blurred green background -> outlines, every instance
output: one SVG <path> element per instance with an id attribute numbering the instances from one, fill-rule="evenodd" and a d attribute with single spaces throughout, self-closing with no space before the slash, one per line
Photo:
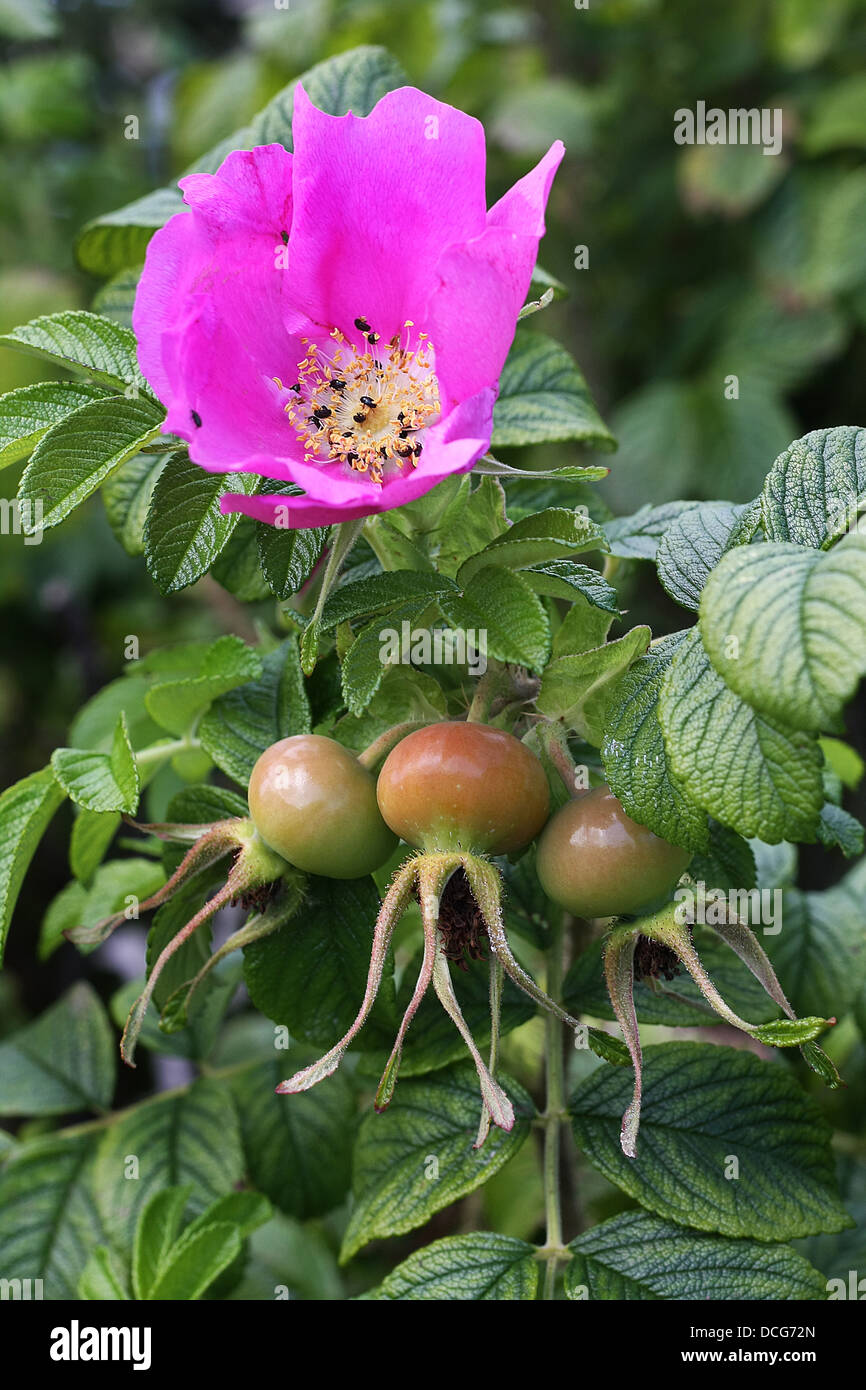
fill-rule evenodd
<path id="1" fill-rule="evenodd" d="M 750 500 L 781 448 L 810 428 L 858 423 L 866 354 L 866 0 L 731 0 L 716 6 L 678 0 L 546 0 L 530 5 L 454 0 L 0 0 L 0 331 L 60 307 L 91 304 L 99 285 L 75 268 L 74 239 L 80 225 L 178 175 L 200 153 L 250 118 L 275 92 L 312 63 L 361 43 L 385 43 L 416 84 L 482 118 L 488 133 L 491 202 L 560 136 L 568 153 L 553 190 L 541 263 L 569 292 L 545 313 L 544 327 L 571 347 L 621 444 L 602 497 L 618 513 L 681 495 Z M 143 653 L 158 643 L 232 630 L 251 635 L 251 616 L 211 578 L 168 601 L 157 594 L 141 562 L 124 555 L 95 500 L 36 547 L 7 536 L 0 547 L 0 718 L 3 786 L 44 764 L 82 700 L 122 670 L 124 636 L 136 633 Z M 754 146 L 677 146 L 673 112 L 702 100 L 709 106 L 782 108 L 784 151 L 772 158 Z M 683 624 L 647 566 L 624 577 L 631 616 L 664 628 Z M 28 910 L 38 912 L 66 880 L 66 825 L 60 816 L 43 848 Z M 38 361 L 0 350 L 0 391 L 46 377 Z M 544 463 L 567 462 L 572 445 L 546 448 Z M 739 378 L 739 400 L 725 399 L 724 382 L 731 373 Z M 5 495 L 14 494 L 18 469 L 7 469 L 0 480 Z M 12 932 L 12 959 L 33 947 Z"/>

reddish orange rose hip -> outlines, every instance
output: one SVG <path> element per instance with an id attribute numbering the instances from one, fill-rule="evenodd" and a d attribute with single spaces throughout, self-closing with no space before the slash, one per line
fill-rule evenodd
<path id="1" fill-rule="evenodd" d="M 428 852 L 443 850 L 504 854 L 524 847 L 540 832 L 549 815 L 549 789 L 541 762 L 512 734 L 476 722 L 446 722 L 412 732 L 391 751 L 380 772 L 377 790 L 379 807 L 386 823 L 405 841 Z"/>

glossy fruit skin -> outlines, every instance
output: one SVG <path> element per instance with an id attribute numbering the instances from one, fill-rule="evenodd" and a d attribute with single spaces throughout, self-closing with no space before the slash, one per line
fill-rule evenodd
<path id="1" fill-rule="evenodd" d="M 689 852 L 664 840 L 631 819 L 605 783 L 562 807 L 550 820 L 539 840 L 536 867 L 538 879 L 548 897 L 575 915 L 588 918 L 615 916 L 633 912 L 672 889 L 692 857 Z"/>
<path id="2" fill-rule="evenodd" d="M 522 848 L 537 836 L 549 816 L 549 788 L 540 761 L 513 735 L 477 722 L 443 722 L 412 732 L 390 752 L 380 772 L 377 789 L 379 807 L 385 821 L 404 841 L 427 852 L 448 851 L 503 854 Z"/>
<path id="3" fill-rule="evenodd" d="M 352 752 L 328 737 L 303 734 L 280 740 L 262 754 L 254 766 L 248 792 L 251 817 L 263 841 L 291 864 L 307 872 L 335 879 L 352 879 L 365 876 L 383 865 L 396 848 L 396 838 L 383 821 L 376 803 L 376 781 Z"/>

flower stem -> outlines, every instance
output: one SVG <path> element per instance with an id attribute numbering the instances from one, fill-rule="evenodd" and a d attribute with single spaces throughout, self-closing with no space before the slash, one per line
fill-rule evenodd
<path id="1" fill-rule="evenodd" d="M 560 1156 L 561 1123 L 565 1108 L 563 1049 L 560 1019 L 551 1013 L 545 1013 L 546 1103 L 544 1117 L 544 1182 L 546 1225 L 545 1250 L 550 1252 L 546 1258 L 543 1298 L 548 1301 L 554 1300 L 559 1253 L 563 1249 Z M 549 947 L 547 954 L 547 993 L 556 1000 L 561 995 L 563 971 L 563 916 L 556 911 L 551 922 Z"/>
<path id="2" fill-rule="evenodd" d="M 320 622 L 325 603 L 338 578 L 347 557 L 363 529 L 364 518 L 336 524 L 331 534 L 329 555 L 313 615 L 305 631 L 301 646 L 301 662 L 305 675 L 310 675 L 316 664 Z"/>

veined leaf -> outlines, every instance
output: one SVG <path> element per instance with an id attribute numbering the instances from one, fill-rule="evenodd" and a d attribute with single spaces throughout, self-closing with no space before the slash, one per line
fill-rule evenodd
<path id="1" fill-rule="evenodd" d="M 494 411 L 493 447 L 573 440 L 607 451 L 616 448 L 616 441 L 598 414 L 581 371 L 569 354 L 559 343 L 543 334 L 520 330 L 501 373 L 499 393 Z"/>
<path id="2" fill-rule="evenodd" d="M 52 817 L 65 798 L 65 793 L 56 779 L 52 768 L 48 767 L 14 784 L 0 795 L 0 958 L 9 924 L 22 882 L 38 844 Z"/>
<path id="3" fill-rule="evenodd" d="M 826 1296 L 826 1278 L 788 1246 L 696 1232 L 642 1211 L 631 1211 L 600 1223 L 571 1242 L 572 1261 L 566 1271 L 566 1292 L 569 1299 L 614 1300 L 823 1300 Z"/>
<path id="4" fill-rule="evenodd" d="M 115 1037 L 103 1005 L 90 985 L 80 981 L 36 1020 L 0 1043 L 0 1114 L 21 1116 L 69 1114 L 83 1110 L 106 1110 L 110 1105 L 114 1091 L 117 1066 Z"/>
<path id="5" fill-rule="evenodd" d="M 685 634 L 673 634 L 654 645 L 623 674 L 610 691 L 604 729 L 602 753 L 607 781 L 629 816 L 667 841 L 694 851 L 706 848 L 708 841 L 708 814 L 689 798 L 671 769 L 658 716 L 658 705 L 662 683 L 671 661 Z"/>
<path id="6" fill-rule="evenodd" d="M 533 1300 L 536 1294 L 539 1268 L 534 1247 L 515 1238 L 486 1231 L 441 1239 L 417 1251 L 396 1267 L 379 1287 L 362 1296 L 367 1300 L 386 1301 L 490 1301 Z"/>
<path id="7" fill-rule="evenodd" d="M 786 1070 L 746 1052 L 712 1044 L 672 1043 L 646 1048 L 640 1143 L 636 1159 L 627 1158 L 620 1149 L 621 1116 L 632 1096 L 632 1078 L 625 1068 L 600 1068 L 579 1086 L 571 1104 L 576 1141 L 590 1162 L 609 1179 L 658 1216 L 705 1231 L 770 1241 L 845 1228 L 853 1224 L 838 1196 L 828 1127 L 817 1107 Z"/>
<path id="8" fill-rule="evenodd" d="M 202 718 L 198 731 L 203 747 L 209 752 L 217 766 L 241 786 L 246 787 L 254 765 L 261 753 L 278 740 L 292 735 L 311 731 L 310 712 L 295 639 L 289 638 L 262 658 L 260 676 L 218 696 Z"/>
<path id="9" fill-rule="evenodd" d="M 368 1114 L 362 1122 L 355 1149 L 354 1170 L 354 1204 L 343 1242 L 341 1260 L 346 1261 L 373 1238 L 404 1233 L 424 1224 L 437 1211 L 478 1187 L 515 1153 L 528 1134 L 532 1103 L 516 1082 L 505 1080 L 506 1089 L 516 1103 L 517 1119 L 511 1133 L 493 1128 L 480 1150 L 471 1147 L 477 1131 L 480 1100 L 476 1073 L 472 1063 L 463 1063 L 399 1085 L 388 1109 L 383 1115 Z"/>
<path id="10" fill-rule="evenodd" d="M 827 552 L 785 542 L 740 548 L 725 555 L 708 580 L 701 600 L 700 627 L 706 654 L 727 685 L 762 714 L 813 732 L 836 728 L 842 710 L 866 670 L 866 536 L 853 533 Z"/>
<path id="11" fill-rule="evenodd" d="M 827 539 L 840 534 L 857 515 L 858 508 L 866 499 L 866 430 L 852 425 L 813 431 L 795 441 L 776 459 L 766 479 L 762 495 L 763 523 L 769 540 L 821 548 Z"/>
<path id="12" fill-rule="evenodd" d="M 106 753 L 72 748 L 59 748 L 52 754 L 52 765 L 57 781 L 73 801 L 92 812 L 122 811 L 131 814 L 137 809 L 140 786 L 139 773 L 130 743 L 124 714 L 120 713 L 114 733 L 111 751 Z"/>
<path id="13" fill-rule="evenodd" d="M 246 473 L 224 474 L 209 473 L 181 453 L 172 456 L 156 482 L 144 528 L 144 551 L 149 571 L 162 592 L 171 593 L 188 586 L 207 572 L 228 541 L 240 520 L 240 513 L 223 514 L 219 509 L 220 498 L 227 492 L 255 493 L 261 481 L 256 475 Z"/>
<path id="14" fill-rule="evenodd" d="M 729 689 L 714 669 L 702 645 L 700 631 L 694 627 L 681 643 L 663 680 L 658 709 L 671 768 L 689 797 L 723 823 L 747 837 L 756 836 L 771 844 L 784 840 L 812 839 L 824 800 L 820 750 L 814 737 L 758 713 Z"/>
<path id="15" fill-rule="evenodd" d="M 50 428 L 88 402 L 104 398 L 107 392 L 96 386 L 85 382 L 47 382 L 24 387 L 7 393 L 0 398 L 0 467 L 16 462 L 28 456 L 39 441 Z"/>
<path id="16" fill-rule="evenodd" d="M 109 396 L 85 404 L 50 428 L 37 445 L 21 479 L 19 497 L 22 502 L 41 507 L 40 526 L 51 527 L 62 521 L 121 466 L 159 436 L 164 413 L 162 406 L 143 395 L 137 398 Z"/>

